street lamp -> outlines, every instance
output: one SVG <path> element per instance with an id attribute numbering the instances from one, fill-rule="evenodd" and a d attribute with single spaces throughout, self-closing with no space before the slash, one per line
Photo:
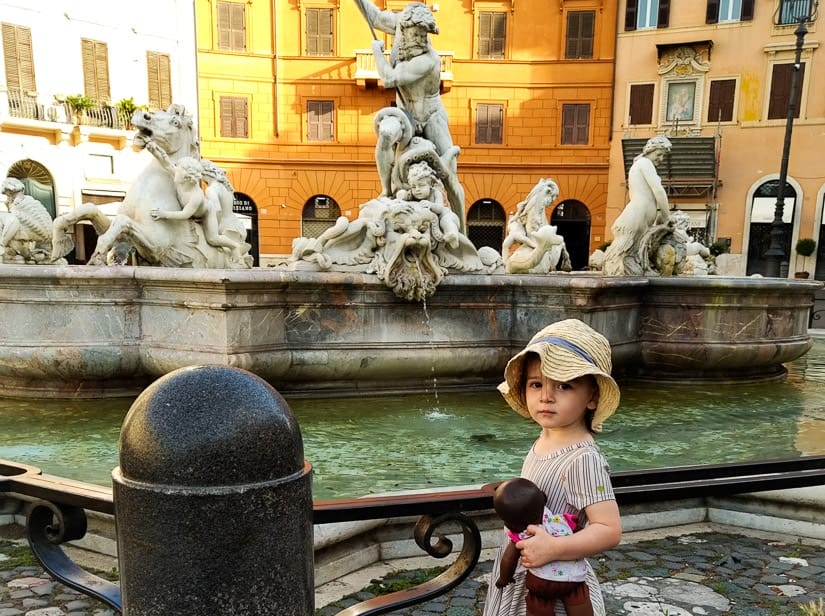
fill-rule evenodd
<path id="1" fill-rule="evenodd" d="M 768 250 L 763 254 L 767 261 L 767 277 L 779 277 L 781 261 L 785 258 L 784 237 L 785 232 L 783 220 L 784 208 L 784 197 L 793 125 L 796 114 L 802 51 L 805 37 L 808 32 L 806 24 L 816 19 L 819 0 L 780 0 L 775 20 L 776 25 L 799 23 L 795 31 L 796 41 L 795 56 L 790 91 L 790 98 L 787 111 L 786 124 L 776 201 L 774 219 L 771 225 L 770 236 L 771 240 Z"/>

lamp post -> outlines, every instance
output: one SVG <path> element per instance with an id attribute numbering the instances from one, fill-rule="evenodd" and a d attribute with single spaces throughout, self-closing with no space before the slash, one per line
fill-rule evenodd
<path id="1" fill-rule="evenodd" d="M 799 23 L 795 31 L 796 40 L 795 55 L 786 120 L 786 125 L 774 217 L 771 226 L 769 247 L 764 254 L 767 262 L 767 277 L 779 277 L 781 262 L 786 257 L 784 243 L 785 230 L 783 221 L 785 188 L 787 177 L 793 122 L 797 112 L 797 103 L 801 65 L 801 58 L 805 37 L 808 32 L 806 24 L 815 19 L 819 0 L 782 0 L 778 10 L 776 24 L 789 23 L 784 17 L 792 16 Z"/>

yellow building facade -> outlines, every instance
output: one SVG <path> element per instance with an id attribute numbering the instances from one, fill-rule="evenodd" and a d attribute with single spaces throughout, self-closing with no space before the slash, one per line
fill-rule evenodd
<path id="1" fill-rule="evenodd" d="M 381 192 L 374 156 L 376 138 L 373 125 L 375 113 L 395 100 L 395 91 L 384 89 L 374 68 L 370 29 L 354 0 L 196 0 L 196 25 L 201 153 L 227 169 L 241 207 L 252 213 L 262 266 L 283 259 L 295 237 L 316 235 L 339 214 L 355 219 L 361 205 Z M 459 146 L 458 177 L 465 190 L 469 237 L 477 244 L 501 248 L 506 218 L 540 178 L 553 178 L 560 187 L 560 197 L 547 213 L 565 237 L 576 268 L 586 267 L 587 255 L 604 240 L 616 19 L 615 4 L 598 0 L 551 0 L 539 3 L 514 0 L 476 0 L 471 3 L 449 0 L 430 4 L 441 32 L 430 39 L 442 58 L 441 95 L 449 116 L 452 139 Z M 378 9 L 402 10 L 407 1 L 379 0 Z M 392 36 L 376 33 L 390 50 Z"/>

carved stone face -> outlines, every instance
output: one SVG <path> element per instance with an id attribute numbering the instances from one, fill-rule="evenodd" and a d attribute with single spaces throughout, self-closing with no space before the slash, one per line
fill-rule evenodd
<path id="1" fill-rule="evenodd" d="M 410 187 L 410 191 L 413 197 L 418 200 L 423 200 L 428 198 L 432 191 L 432 182 L 430 178 L 426 177 L 409 177 Z"/>

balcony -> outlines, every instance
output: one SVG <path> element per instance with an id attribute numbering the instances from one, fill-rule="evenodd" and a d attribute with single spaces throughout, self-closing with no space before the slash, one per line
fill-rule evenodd
<path id="1" fill-rule="evenodd" d="M 64 101 L 57 100 L 54 95 L 45 95 L 16 88 L 9 88 L 4 92 L 0 91 L 0 119 L 7 112 L 8 117 L 21 119 L 55 123 L 81 125 L 118 130 L 129 130 L 130 118 L 122 113 L 113 105 L 95 103 L 93 107 L 77 113 Z"/>
<path id="2" fill-rule="evenodd" d="M 372 81 L 377 83 L 380 79 L 376 67 L 375 59 L 372 50 L 356 50 L 356 71 L 355 75 L 356 85 L 361 88 L 366 88 L 368 82 Z M 451 88 L 453 79 L 452 65 L 454 52 L 439 52 L 441 63 L 441 87 L 442 91 L 447 91 Z M 385 58 L 390 62 L 390 51 L 385 51 Z"/>

